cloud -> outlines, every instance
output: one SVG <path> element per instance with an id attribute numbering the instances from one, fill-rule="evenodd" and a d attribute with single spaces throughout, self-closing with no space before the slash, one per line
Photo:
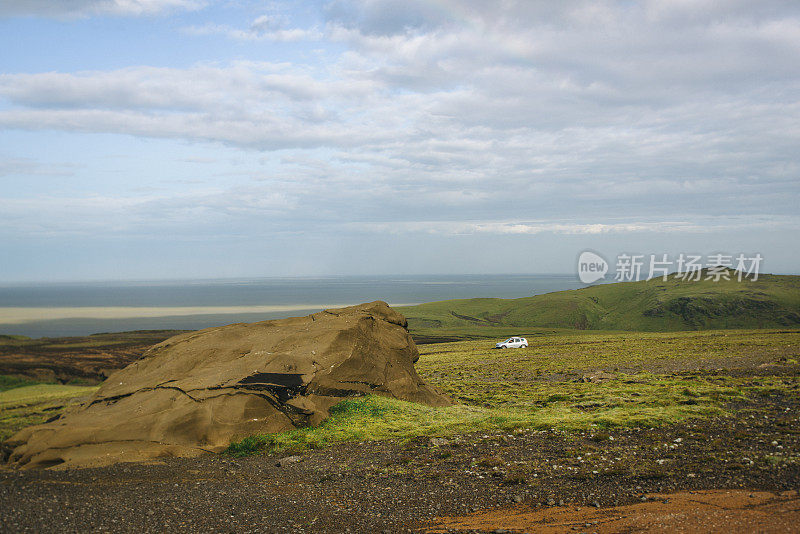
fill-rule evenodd
<path id="1" fill-rule="evenodd" d="M 60 0 L 56 1 L 48 0 L 12 0 L 14 1 L 0 3 L 0 16 L 34 16 L 66 18 L 73 17 L 82 17 L 94 15 L 132 16 L 152 15 L 179 10 L 194 10 L 202 8 L 207 2 L 203 0 Z"/>
<path id="2" fill-rule="evenodd" d="M 34 237 L 73 236 L 144 236 L 169 230 L 174 236 L 192 236 L 199 232 L 208 235 L 227 232 L 236 232 L 255 217 L 280 217 L 294 210 L 295 201 L 284 192 L 262 186 L 196 189 L 179 194 L 161 194 L 151 193 L 135 195 L 56 196 L 44 195 L 34 198 L 0 198 L 0 225 L 3 235 L 26 235 Z M 288 230 L 292 226 L 285 223 L 281 227 Z"/>
<path id="3" fill-rule="evenodd" d="M 67 163 L 44 165 L 32 158 L 14 157 L 0 157 L 0 177 L 13 176 L 23 176 L 27 177 L 40 176 L 70 176 L 74 174 L 76 170 L 76 165 Z"/>
<path id="4" fill-rule="evenodd" d="M 800 6 L 784 2 L 640 2 L 591 1 L 486 3 L 478 2 L 366 0 L 331 2 L 319 27 L 293 27 L 292 18 L 273 11 L 257 16 L 241 28 L 215 22 L 190 28 L 188 33 L 225 36 L 242 41 L 282 41 L 298 47 L 290 62 L 237 61 L 197 64 L 179 68 L 137 66 L 99 71 L 0 74 L 0 128 L 107 133 L 208 142 L 257 151 L 277 162 L 262 179 L 285 190 L 282 209 L 264 215 L 283 229 L 309 217 L 334 224 L 407 225 L 408 230 L 482 234 L 570 234 L 703 231 L 689 222 L 697 218 L 792 214 L 796 210 L 800 108 L 796 95 L 800 87 Z M 220 205 L 207 208 L 231 221 L 238 209 L 254 213 L 241 196 L 231 195 L 227 211 Z M 308 53 L 309 41 L 323 49 L 325 62 Z M 98 7 L 99 3 L 73 3 L 74 12 Z M 189 7 L 185 1 L 160 4 Z"/>
<path id="5" fill-rule="evenodd" d="M 306 29 L 300 28 L 286 28 L 274 27 L 259 16 L 249 28 L 242 29 L 230 26 L 211 23 L 199 26 L 190 26 L 183 29 L 184 33 L 197 36 L 212 35 L 222 35 L 237 41 L 261 41 L 284 42 L 317 41 L 323 39 L 323 33 L 315 28 Z"/>
<path id="6" fill-rule="evenodd" d="M 431 2 L 423 0 L 377 0 L 351 1 L 333 0 L 326 5 L 326 16 L 331 23 L 372 35 L 385 35 L 432 30 L 447 23 L 450 19 L 446 8 L 449 2 Z"/>
<path id="7" fill-rule="evenodd" d="M 763 229 L 790 228 L 798 223 L 797 217 L 784 217 L 756 220 L 749 218 L 723 217 L 693 217 L 686 220 L 637 220 L 601 222 L 554 221 L 550 220 L 528 221 L 416 221 L 412 222 L 396 221 L 385 223 L 355 223 L 348 225 L 349 229 L 367 232 L 396 234 L 415 233 L 446 235 L 534 235 L 543 234 L 589 236 L 608 234 L 655 233 L 660 234 L 699 234 L 758 228 Z"/>
<path id="8" fill-rule="evenodd" d="M 657 222 L 637 221 L 621 223 L 596 223 L 550 222 L 544 221 L 530 222 L 489 221 L 479 222 L 418 221 L 411 223 L 394 223 L 359 225 L 358 228 L 375 232 L 401 233 L 410 232 L 451 235 L 473 235 L 477 234 L 498 235 L 535 235 L 545 233 L 568 235 L 592 235 L 613 233 L 650 232 L 701 232 L 706 230 L 697 224 L 686 222 Z"/>
<path id="9" fill-rule="evenodd" d="M 354 82 L 326 82 L 315 79 L 310 71 L 285 64 L 238 62 L 225 66 L 201 65 L 184 69 L 146 67 L 134 67 L 110 71 L 93 71 L 73 73 L 0 74 L 0 97 L 5 98 L 12 103 L 33 108 L 90 109 L 134 109 L 178 111 L 248 109 L 262 99 L 273 101 L 277 98 L 295 100 L 323 99 L 334 92 L 343 97 L 363 95 L 374 84 L 368 81 Z"/>
<path id="10" fill-rule="evenodd" d="M 316 26 L 305 28 L 292 27 L 290 18 L 278 3 L 264 5 L 269 11 L 256 17 L 245 27 L 235 27 L 227 24 L 209 23 L 185 27 L 181 31 L 187 35 L 204 36 L 220 35 L 236 41 L 266 41 L 287 43 L 321 41 L 324 37 L 324 33 Z"/>

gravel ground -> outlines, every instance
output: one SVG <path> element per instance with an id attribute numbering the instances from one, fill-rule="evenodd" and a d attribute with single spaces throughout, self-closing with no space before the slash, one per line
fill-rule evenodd
<path id="1" fill-rule="evenodd" d="M 780 492 L 800 489 L 800 398 L 779 394 L 736 405 L 736 416 L 710 418 L 657 429 L 637 429 L 575 433 L 536 431 L 466 435 L 444 440 L 419 439 L 411 442 L 371 442 L 346 444 L 302 453 L 296 458 L 260 456 L 239 459 L 211 455 L 194 459 L 171 459 L 159 464 L 121 464 L 103 469 L 0 471 L 0 531 L 5 532 L 318 532 L 421 532 L 436 524 L 435 518 L 460 516 L 519 505 L 535 510 L 569 505 L 601 508 L 639 503 L 649 494 L 719 489 Z"/>

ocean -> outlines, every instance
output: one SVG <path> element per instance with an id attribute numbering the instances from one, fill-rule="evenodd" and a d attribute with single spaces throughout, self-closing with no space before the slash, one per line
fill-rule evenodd
<path id="1" fill-rule="evenodd" d="M 482 297 L 516 298 L 586 286 L 573 275 L 415 275 L 411 276 L 348 276 L 309 278 L 270 278 L 239 280 L 212 280 L 120 282 L 21 284 L 0 286 L 0 334 L 51 337 L 87 335 L 94 333 L 152 329 L 196 329 L 239 322 L 248 322 L 308 314 L 330 307 L 344 306 L 382 299 L 393 305 L 407 305 L 448 299 Z"/>

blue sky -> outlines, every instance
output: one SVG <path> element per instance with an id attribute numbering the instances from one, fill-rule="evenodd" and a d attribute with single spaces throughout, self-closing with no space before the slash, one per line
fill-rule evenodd
<path id="1" fill-rule="evenodd" d="M 800 221 L 800 4 L 788 1 L 449 1 L 383 0 L 296 2 L 173 0 L 17 0 L 0 5 L 0 282 L 26 281 L 438 273 L 572 273 L 579 252 L 591 248 L 611 258 L 620 253 L 762 254 L 766 272 L 800 273 L 796 232 Z"/>

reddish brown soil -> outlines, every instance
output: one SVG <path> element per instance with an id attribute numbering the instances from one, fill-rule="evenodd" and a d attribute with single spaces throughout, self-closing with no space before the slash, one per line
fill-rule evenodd
<path id="1" fill-rule="evenodd" d="M 623 506 L 601 508 L 567 505 L 538 509 L 524 504 L 459 517 L 437 518 L 425 532 L 440 533 L 456 531 L 502 531 L 550 534 L 569 532 L 617 533 L 652 532 L 693 532 L 716 533 L 739 532 L 784 533 L 797 532 L 800 524 L 800 498 L 797 491 L 788 491 L 779 493 L 736 490 L 708 490 L 648 495 L 645 502 Z"/>

